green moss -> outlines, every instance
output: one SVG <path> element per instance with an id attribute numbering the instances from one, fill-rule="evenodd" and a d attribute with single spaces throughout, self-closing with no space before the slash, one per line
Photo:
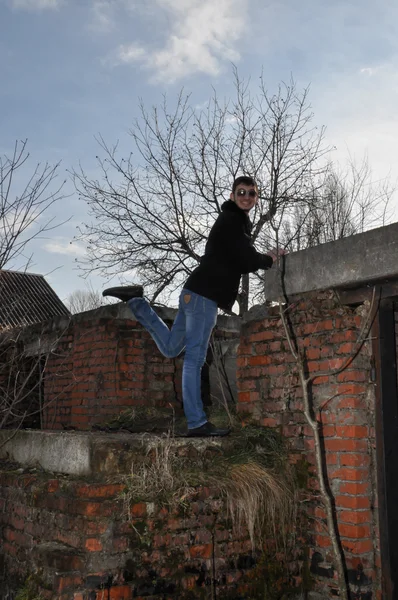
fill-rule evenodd
<path id="1" fill-rule="evenodd" d="M 39 592 L 39 588 L 41 581 L 38 575 L 32 574 L 27 577 L 27 578 L 23 586 L 18 590 L 14 600 L 42 600 L 42 596 Z"/>

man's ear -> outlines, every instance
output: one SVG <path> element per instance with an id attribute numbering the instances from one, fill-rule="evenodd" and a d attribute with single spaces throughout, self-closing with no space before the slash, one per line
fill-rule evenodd
<path id="1" fill-rule="evenodd" d="M 230 196 L 230 200 L 234 201 L 234 193 L 231 192 Z"/>

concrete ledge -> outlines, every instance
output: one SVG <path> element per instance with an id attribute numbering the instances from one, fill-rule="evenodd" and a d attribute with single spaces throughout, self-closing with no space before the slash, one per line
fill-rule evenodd
<path id="1" fill-rule="evenodd" d="M 36 466 L 48 472 L 80 476 L 112 475 L 129 474 L 135 459 L 144 456 L 163 437 L 165 442 L 170 439 L 166 436 L 155 435 L 150 433 L 130 434 L 120 433 L 116 434 L 84 432 L 62 432 L 31 430 L 21 430 L 16 432 L 8 430 L 0 430 L 0 459 L 13 461 L 24 466 Z M 194 446 L 196 451 L 201 453 L 212 448 L 230 446 L 233 442 L 233 436 L 224 439 L 208 438 L 197 439 L 185 438 L 172 438 L 173 445 L 178 447 L 187 446 Z"/>
<path id="2" fill-rule="evenodd" d="M 266 300 L 275 301 L 283 298 L 283 289 L 288 296 L 314 291 L 337 288 L 351 287 L 373 282 L 387 280 L 398 277 L 398 223 L 369 231 L 285 256 L 284 274 L 274 268 L 266 273 Z"/>

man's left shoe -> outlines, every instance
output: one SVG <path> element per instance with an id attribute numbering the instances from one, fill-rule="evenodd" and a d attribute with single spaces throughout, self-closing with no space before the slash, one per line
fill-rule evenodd
<path id="1" fill-rule="evenodd" d="M 229 435 L 231 429 L 223 428 L 219 428 L 212 424 L 212 423 L 208 421 L 203 425 L 196 428 L 188 429 L 187 437 L 221 437 Z"/>
<path id="2" fill-rule="evenodd" d="M 124 302 L 126 302 L 132 298 L 143 297 L 143 286 L 137 285 L 131 286 L 122 286 L 109 288 L 103 291 L 102 294 L 104 297 L 107 296 L 115 297 Z"/>

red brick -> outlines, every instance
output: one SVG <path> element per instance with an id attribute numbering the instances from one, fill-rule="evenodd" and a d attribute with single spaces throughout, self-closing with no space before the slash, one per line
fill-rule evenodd
<path id="1" fill-rule="evenodd" d="M 353 496 L 362 496 L 369 493 L 371 487 L 369 482 L 365 483 L 361 483 L 341 482 L 339 488 L 340 494 L 349 494 Z"/>
<path id="2" fill-rule="evenodd" d="M 81 497 L 94 498 L 106 498 L 113 497 L 119 494 L 125 487 L 124 485 L 97 485 L 93 484 L 89 485 L 88 484 L 77 487 L 77 495 Z"/>
<path id="3" fill-rule="evenodd" d="M 356 555 L 367 554 L 373 550 L 373 541 L 370 539 L 364 539 L 356 541 L 351 540 L 347 539 L 342 539 L 341 542 L 344 549 L 349 551 Z"/>
<path id="4" fill-rule="evenodd" d="M 52 493 L 58 491 L 59 487 L 59 480 L 55 480 L 55 479 L 53 480 L 49 480 L 47 483 L 47 492 Z"/>
<path id="5" fill-rule="evenodd" d="M 326 513 L 324 508 L 320 506 L 317 506 L 315 509 L 315 516 L 319 519 L 326 519 Z"/>
<path id="6" fill-rule="evenodd" d="M 329 383 L 329 376 L 327 375 L 322 375 L 324 376 L 318 375 L 320 376 L 313 374 L 314 377 L 313 380 L 314 385 L 323 385 Z"/>
<path id="7" fill-rule="evenodd" d="M 75 514 L 81 514 L 85 515 L 89 517 L 98 516 L 110 516 L 114 512 L 114 508 L 110 504 L 105 506 L 105 503 L 93 502 L 82 502 L 74 503 L 74 509 L 72 512 Z"/>
<path id="8" fill-rule="evenodd" d="M 309 360 L 315 360 L 320 358 L 321 354 L 321 350 L 318 348 L 308 348 L 306 351 L 306 358 Z"/>
<path id="9" fill-rule="evenodd" d="M 262 419 L 261 421 L 261 425 L 265 427 L 276 427 L 280 425 L 280 415 L 278 418 L 272 417 L 267 417 Z"/>
<path id="10" fill-rule="evenodd" d="M 372 515 L 370 510 L 363 510 L 359 511 L 339 511 L 338 516 L 339 520 L 343 523 L 348 523 L 357 525 L 367 523 L 371 523 L 372 519 Z"/>
<path id="11" fill-rule="evenodd" d="M 93 552 L 95 552 L 102 551 L 103 547 L 101 541 L 96 538 L 88 538 L 85 543 L 85 547 L 88 551 Z"/>
<path id="12" fill-rule="evenodd" d="M 248 358 L 248 363 L 250 366 L 267 365 L 272 364 L 270 363 L 274 362 L 272 358 L 268 356 L 260 355 L 258 356 L 252 356 Z"/>
<path id="13" fill-rule="evenodd" d="M 331 546 L 331 544 L 329 536 L 325 535 L 321 535 L 317 534 L 315 538 L 315 546 L 321 547 L 322 548 L 326 548 Z"/>
<path id="14" fill-rule="evenodd" d="M 172 541 L 173 537 L 172 534 L 168 533 L 163 535 L 159 534 L 154 535 L 153 540 L 153 546 L 156 548 L 168 547 L 172 545 Z"/>
<path id="15" fill-rule="evenodd" d="M 280 375 L 285 373 L 286 369 L 287 368 L 283 365 L 269 365 L 267 369 L 267 373 L 270 375 Z"/>
<path id="16" fill-rule="evenodd" d="M 352 355 L 357 349 L 357 345 L 354 343 L 347 341 L 339 346 L 335 351 L 338 354 L 347 354 Z"/>
<path id="17" fill-rule="evenodd" d="M 367 391 L 367 387 L 366 386 L 353 383 L 340 383 L 337 387 L 337 393 L 341 395 L 348 394 L 352 395 L 361 394 L 365 393 Z"/>
<path id="18" fill-rule="evenodd" d="M 367 481 L 369 477 L 369 473 L 367 469 L 361 468 L 348 468 L 345 467 L 337 469 L 329 469 L 329 476 L 334 479 L 339 479 L 343 481 L 354 481 L 356 482 Z"/>
<path id="19" fill-rule="evenodd" d="M 209 544 L 205 544 L 192 546 L 189 549 L 190 556 L 193 558 L 199 558 L 208 559 L 212 557 L 213 551 L 213 547 L 211 543 L 207 543 Z"/>
<path id="20" fill-rule="evenodd" d="M 325 446 L 327 451 L 347 452 L 351 452 L 355 451 L 359 452 L 361 451 L 366 452 L 368 449 L 368 444 L 367 440 L 350 438 L 340 439 L 325 439 Z"/>
<path id="21" fill-rule="evenodd" d="M 340 461 L 340 465 L 343 466 L 369 467 L 370 463 L 370 457 L 368 454 L 358 453 L 342 453 L 339 455 Z"/>
<path id="22" fill-rule="evenodd" d="M 367 496 L 357 496 L 343 495 L 339 495 L 335 497 L 335 502 L 337 507 L 356 509 L 365 509 L 370 508 L 371 504 L 370 498 Z"/>
<path id="23" fill-rule="evenodd" d="M 256 389 L 256 382 L 252 380 L 247 379 L 241 381 L 239 387 L 240 391 L 249 391 L 255 389 Z"/>
<path id="24" fill-rule="evenodd" d="M 338 359 L 334 358 L 329 360 L 317 361 L 308 361 L 308 369 L 313 376 L 313 371 L 322 373 L 327 374 L 329 372 L 342 367 L 345 361 L 344 359 Z"/>
<path id="25" fill-rule="evenodd" d="M 358 333 L 356 331 L 350 330 L 345 330 L 347 331 L 332 334 L 330 335 L 329 340 L 331 344 L 339 343 L 349 341 L 356 341 L 358 337 Z M 344 326 L 345 321 L 341 319 L 341 325 L 336 325 L 336 327 L 346 327 L 346 323 Z M 336 322 L 337 324 L 337 319 Z"/>
<path id="26" fill-rule="evenodd" d="M 239 402 L 250 402 L 251 400 L 250 396 L 250 392 L 239 392 L 238 397 Z"/>
<path id="27" fill-rule="evenodd" d="M 99 535 L 103 534 L 107 531 L 109 524 L 107 521 L 93 521 L 85 520 L 82 525 L 82 533 L 89 535 L 95 535 L 95 534 Z"/>
<path id="28" fill-rule="evenodd" d="M 269 344 L 269 348 L 272 353 L 280 352 L 282 349 L 282 345 L 280 341 L 275 341 L 277 342 L 270 342 Z"/>
<path id="29" fill-rule="evenodd" d="M 334 425 L 326 425 L 321 428 L 321 431 L 324 438 L 335 438 L 336 434 L 336 429 Z"/>
<path id="30" fill-rule="evenodd" d="M 132 597 L 132 588 L 127 585 L 119 586 L 111 587 L 109 591 L 109 600 L 130 600 Z M 97 593 L 97 600 L 104 600 L 104 596 L 103 591 Z"/>
<path id="31" fill-rule="evenodd" d="M 355 425 L 346 425 L 344 426 L 336 426 L 336 437 L 345 438 L 354 438 L 363 439 L 368 437 L 369 433 L 369 429 L 367 426 Z"/>
<path id="32" fill-rule="evenodd" d="M 337 375 L 337 382 L 348 382 L 352 381 L 359 382 L 363 382 L 368 380 L 369 376 L 365 371 L 352 370 L 348 369 L 349 370 L 345 370 Z"/>
<path id="33" fill-rule="evenodd" d="M 248 341 L 251 342 L 263 341 L 268 340 L 272 340 L 278 336 L 277 332 L 271 329 L 257 333 L 252 334 L 248 336 Z"/>

